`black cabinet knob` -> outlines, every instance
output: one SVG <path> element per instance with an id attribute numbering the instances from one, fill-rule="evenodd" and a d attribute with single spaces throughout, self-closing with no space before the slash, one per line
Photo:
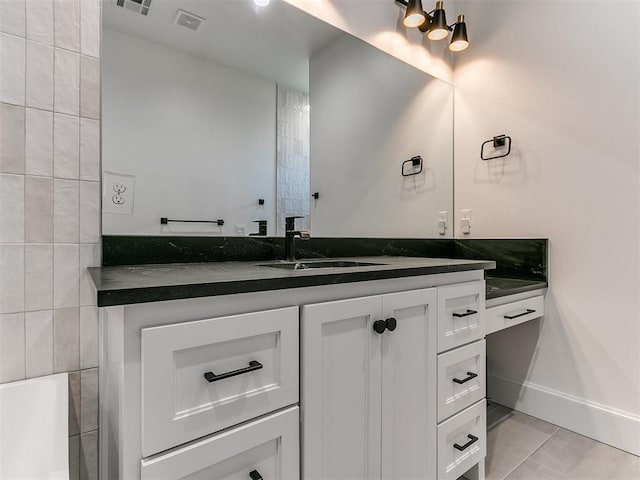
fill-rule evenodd
<path id="1" fill-rule="evenodd" d="M 254 470 L 249 473 L 250 480 L 263 480 L 263 478 L 261 475 L 257 470 Z"/>
<path id="2" fill-rule="evenodd" d="M 389 318 L 385 320 L 385 325 L 388 331 L 394 331 L 397 327 L 397 322 L 396 318 L 392 317 Z"/>
<path id="3" fill-rule="evenodd" d="M 380 334 L 384 333 L 387 327 L 386 322 L 383 320 L 378 320 L 373 323 L 373 329 L 376 333 Z"/>

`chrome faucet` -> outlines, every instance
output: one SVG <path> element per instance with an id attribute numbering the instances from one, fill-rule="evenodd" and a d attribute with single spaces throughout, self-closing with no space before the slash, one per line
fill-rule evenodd
<path id="1" fill-rule="evenodd" d="M 300 218 L 305 218 L 300 216 L 293 216 L 289 217 L 285 217 L 285 261 L 295 261 L 295 238 L 298 237 L 305 240 L 310 238 L 310 232 L 305 230 L 295 231 L 295 219 Z"/>

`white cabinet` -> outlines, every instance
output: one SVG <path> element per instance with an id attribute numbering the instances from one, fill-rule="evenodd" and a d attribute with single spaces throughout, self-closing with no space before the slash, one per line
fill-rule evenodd
<path id="1" fill-rule="evenodd" d="M 299 476 L 299 422 L 298 407 L 294 407 L 240 426 L 162 455 L 141 462 L 141 480 L 194 480 L 198 479 L 233 480 L 297 480 Z"/>
<path id="2" fill-rule="evenodd" d="M 483 334 L 484 284 L 481 270 L 354 283 L 101 308 L 101 421 L 101 478 L 189 480 L 214 478 L 218 480 L 295 480 L 407 480 L 438 479 L 438 457 L 451 439 L 458 443 L 464 439 L 444 434 L 443 425 L 451 425 L 461 412 L 483 405 Z M 479 372 L 477 377 L 438 396 L 438 366 L 450 383 L 468 372 Z M 482 456 L 476 445 L 460 465 L 482 465 Z M 466 314 L 470 309 L 478 312 L 458 317 L 454 313 Z M 481 417 L 476 417 L 475 431 L 479 428 Z"/>
<path id="3" fill-rule="evenodd" d="M 434 288 L 302 306 L 302 382 L 301 391 L 302 415 L 303 475 L 304 480 L 355 479 L 422 479 L 435 477 L 436 297 L 436 290 Z"/>

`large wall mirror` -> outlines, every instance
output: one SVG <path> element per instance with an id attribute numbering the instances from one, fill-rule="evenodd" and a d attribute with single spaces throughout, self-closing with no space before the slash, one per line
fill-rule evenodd
<path id="1" fill-rule="evenodd" d="M 453 210 L 453 87 L 280 0 L 273 0 L 264 8 L 249 0 L 104 0 L 103 9 L 102 103 L 103 233 L 109 235 L 284 235 L 284 217 L 301 216 L 297 227 L 310 228 L 313 236 L 451 238 L 452 228 L 443 235 L 438 230 L 438 212 Z M 407 160 L 420 155 L 421 163 Z"/>

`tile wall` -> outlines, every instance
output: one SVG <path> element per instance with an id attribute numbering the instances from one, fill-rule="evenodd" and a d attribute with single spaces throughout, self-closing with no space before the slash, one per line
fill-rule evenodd
<path id="1" fill-rule="evenodd" d="M 69 371 L 70 409 L 69 413 L 70 479 L 98 478 L 98 316 L 91 284 L 85 272 L 87 266 L 100 264 L 100 0 L 0 0 L 0 383 Z"/>
<path id="2" fill-rule="evenodd" d="M 277 90 L 277 226 L 277 236 L 285 236 L 285 216 L 304 216 L 305 218 L 296 221 L 296 229 L 310 230 L 310 175 L 309 168 L 310 146 L 310 125 L 309 98 L 308 94 L 278 85 Z"/>

